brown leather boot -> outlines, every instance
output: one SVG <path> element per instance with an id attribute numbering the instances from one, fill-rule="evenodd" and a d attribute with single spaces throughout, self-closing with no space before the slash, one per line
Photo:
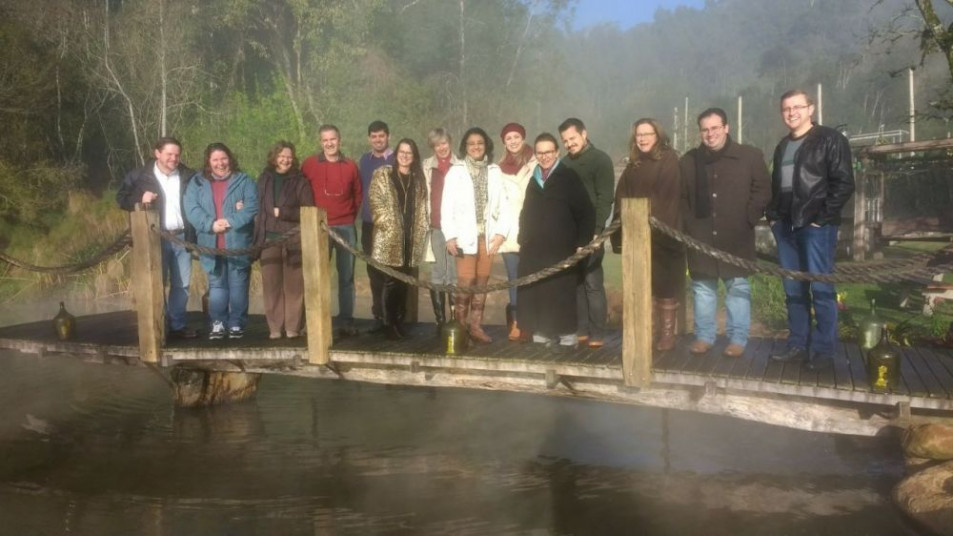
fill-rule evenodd
<path id="1" fill-rule="evenodd" d="M 488 344 L 492 342 L 492 338 L 487 335 L 483 330 L 481 325 L 483 318 L 486 299 L 486 294 L 473 295 L 471 302 L 469 324 L 469 334 L 471 339 L 477 343 Z"/>
<path id="2" fill-rule="evenodd" d="M 468 325 L 468 315 L 473 294 L 463 293 L 457 293 L 451 298 L 452 308 L 454 312 L 454 318 L 465 331 Z M 473 285 L 474 281 L 473 279 L 466 280 L 458 277 L 457 286 L 462 287 L 468 287 Z"/>
<path id="3" fill-rule="evenodd" d="M 679 304 L 675 299 L 658 299 L 659 315 L 659 337 L 655 347 L 656 351 L 667 351 L 674 348 L 676 340 L 675 336 L 677 312 Z"/>

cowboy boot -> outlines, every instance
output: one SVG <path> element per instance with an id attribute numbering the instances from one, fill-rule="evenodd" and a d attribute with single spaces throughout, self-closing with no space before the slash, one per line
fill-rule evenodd
<path id="1" fill-rule="evenodd" d="M 508 330 L 508 340 L 512 341 L 516 341 L 520 340 L 520 330 L 518 327 L 516 312 L 516 306 L 510 304 L 506 306 L 506 315 Z"/>
<path id="2" fill-rule="evenodd" d="M 483 318 L 486 299 L 486 294 L 480 294 L 472 296 L 471 308 L 469 322 L 469 332 L 471 340 L 479 343 L 488 344 L 492 342 L 492 338 L 485 333 L 481 326 Z"/>
<path id="3" fill-rule="evenodd" d="M 658 299 L 660 323 L 659 330 L 659 338 L 656 344 L 655 349 L 659 351 L 667 351 L 673 349 L 676 341 L 675 334 L 677 313 L 679 304 L 675 299 Z"/>
<path id="4" fill-rule="evenodd" d="M 446 300 L 446 295 L 443 293 L 431 290 L 430 295 L 434 312 L 436 327 L 436 333 L 438 337 L 441 333 L 443 327 L 446 323 L 446 312 L 445 308 Z"/>
<path id="5" fill-rule="evenodd" d="M 465 331 L 467 329 L 468 321 L 468 315 L 473 294 L 461 293 L 456 294 L 453 300 L 453 307 L 455 319 Z M 458 278 L 457 287 L 468 287 L 473 285 L 475 279 L 470 279 L 466 280 Z"/>

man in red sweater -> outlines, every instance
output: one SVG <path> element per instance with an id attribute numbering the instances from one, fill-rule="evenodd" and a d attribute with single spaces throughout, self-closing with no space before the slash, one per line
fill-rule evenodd
<path id="1" fill-rule="evenodd" d="M 345 157 L 340 151 L 340 132 L 336 126 L 327 124 L 321 126 L 319 130 L 322 152 L 307 157 L 300 168 L 310 183 L 313 192 L 315 204 L 327 211 L 328 224 L 334 232 L 344 238 L 353 246 L 356 242 L 356 230 L 355 223 L 362 201 L 362 186 L 358 168 L 354 161 Z M 336 260 L 339 305 L 338 328 L 343 335 L 356 335 L 353 316 L 355 299 L 354 274 L 355 259 L 353 255 L 333 240 L 329 240 L 330 249 Z"/>

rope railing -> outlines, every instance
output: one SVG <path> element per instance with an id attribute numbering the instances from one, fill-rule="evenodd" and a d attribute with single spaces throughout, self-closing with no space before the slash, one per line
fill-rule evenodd
<path id="1" fill-rule="evenodd" d="M 0 260 L 18 268 L 32 272 L 55 275 L 63 275 L 72 274 L 84 271 L 98 265 L 132 244 L 130 232 L 127 230 L 109 245 L 93 257 L 84 261 L 68 265 L 54 266 L 42 266 L 30 263 L 0 252 Z"/>
<path id="2" fill-rule="evenodd" d="M 221 249 L 202 246 L 195 243 L 189 242 L 181 238 L 174 233 L 159 229 L 153 225 L 152 229 L 158 232 L 161 237 L 191 252 L 215 256 L 234 257 L 248 255 L 252 256 L 259 255 L 263 250 L 268 248 L 294 244 L 300 242 L 300 227 L 297 226 L 284 233 L 278 238 L 266 241 L 263 243 L 244 248 Z"/>

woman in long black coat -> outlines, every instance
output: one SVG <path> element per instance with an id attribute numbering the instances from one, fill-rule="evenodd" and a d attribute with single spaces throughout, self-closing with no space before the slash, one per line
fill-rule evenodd
<path id="1" fill-rule="evenodd" d="M 518 240 L 521 253 L 519 272 L 520 277 L 534 273 L 566 258 L 588 243 L 595 231 L 595 211 L 589 197 L 576 172 L 567 166 L 560 165 L 556 137 L 544 132 L 535 139 L 535 153 L 539 164 L 528 183 L 520 220 Z M 580 264 L 534 284 L 518 287 L 518 322 L 521 328 L 532 332 L 534 342 L 553 344 L 557 339 L 561 348 L 575 347 L 577 322 L 576 289 L 582 275 Z"/>

